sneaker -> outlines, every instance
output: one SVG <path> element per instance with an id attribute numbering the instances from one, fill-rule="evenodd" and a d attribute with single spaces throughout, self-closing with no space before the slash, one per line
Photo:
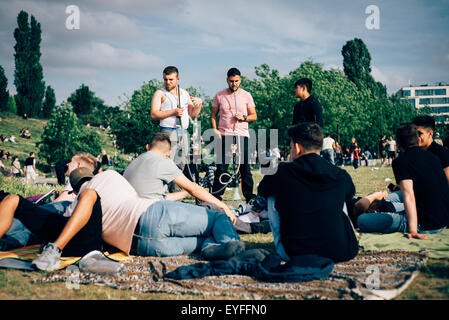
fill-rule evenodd
<path id="1" fill-rule="evenodd" d="M 51 271 L 55 270 L 60 267 L 60 263 L 61 251 L 56 245 L 52 243 L 48 243 L 44 248 L 40 256 L 36 258 L 32 261 L 32 265 L 36 266 L 38 269 L 46 271 Z"/>
<path id="2" fill-rule="evenodd" d="M 249 223 L 256 223 L 260 222 L 260 218 L 259 217 L 254 215 L 255 214 L 251 213 L 252 212 L 240 216 L 237 218 L 244 222 Z"/>

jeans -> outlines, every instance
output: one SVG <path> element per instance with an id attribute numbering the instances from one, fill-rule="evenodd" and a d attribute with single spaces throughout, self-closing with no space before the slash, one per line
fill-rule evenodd
<path id="1" fill-rule="evenodd" d="M 5 250 L 11 250 L 40 242 L 40 241 L 22 222 L 15 218 L 10 228 L 5 234 L 2 239 L 6 246 Z M 50 212 L 56 213 L 61 215 L 65 212 L 67 208 L 72 202 L 68 201 L 63 201 L 46 204 L 39 207 Z"/>
<path id="2" fill-rule="evenodd" d="M 269 221 L 273 236 L 276 253 L 280 256 L 282 260 L 287 261 L 291 260 L 287 254 L 281 242 L 280 235 L 280 221 L 279 214 L 275 207 L 275 197 L 268 197 L 267 202 L 267 208 Z"/>
<path id="3" fill-rule="evenodd" d="M 15 211 L 14 216 L 30 231 L 41 239 L 43 243 L 54 242 L 60 234 L 70 218 L 45 209 L 19 196 L 19 203 Z M 92 213 L 87 222 L 76 234 L 65 247 L 61 256 L 82 256 L 94 250 L 102 250 L 102 213 L 100 199 L 98 196 L 93 208 Z"/>
<path id="4" fill-rule="evenodd" d="M 404 233 L 408 232 L 408 221 L 406 215 L 401 190 L 387 194 L 386 200 L 391 202 L 395 208 L 395 212 L 384 212 L 366 213 L 359 216 L 357 222 L 360 231 L 365 232 L 370 232 L 389 233 L 400 232 Z M 445 229 L 445 227 L 433 230 L 422 230 L 420 225 L 418 223 L 418 232 L 425 234 L 437 233 Z"/>
<path id="5" fill-rule="evenodd" d="M 201 249 L 202 250 L 210 246 L 222 244 L 231 241 L 239 241 L 240 239 L 231 221 L 228 216 L 221 212 L 214 211 L 201 207 L 181 202 L 163 200 L 157 202 L 150 206 L 147 210 L 140 218 L 134 235 L 136 244 L 137 255 L 142 256 L 169 256 L 189 254 Z"/>
<path id="6" fill-rule="evenodd" d="M 334 155 L 334 151 L 331 149 L 324 149 L 326 150 L 322 150 L 322 154 L 324 159 L 325 159 L 333 165 L 335 165 Z"/>

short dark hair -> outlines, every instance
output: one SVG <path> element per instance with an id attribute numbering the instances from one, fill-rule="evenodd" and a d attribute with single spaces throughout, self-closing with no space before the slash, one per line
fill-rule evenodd
<path id="1" fill-rule="evenodd" d="M 294 143 L 298 143 L 302 145 L 306 151 L 313 150 L 321 150 L 323 142 L 323 131 L 320 125 L 316 123 L 310 122 L 306 122 L 304 123 L 300 123 L 293 126 L 288 129 L 288 134 L 290 138 Z"/>
<path id="2" fill-rule="evenodd" d="M 157 132 L 153 137 L 150 144 L 151 148 L 155 147 L 156 145 L 160 143 L 164 143 L 168 144 L 169 149 L 171 149 L 171 143 L 170 138 L 168 134 L 161 132 Z"/>
<path id="3" fill-rule="evenodd" d="M 402 148 L 406 150 L 407 149 L 414 146 L 418 146 L 419 135 L 417 130 L 417 126 L 415 124 L 411 123 L 404 123 L 406 124 L 401 124 L 398 128 L 396 132 L 396 136 L 397 144 Z"/>
<path id="4" fill-rule="evenodd" d="M 167 66 L 165 69 L 164 67 L 163 74 L 168 75 L 173 73 L 177 73 L 175 74 L 179 75 L 179 71 L 178 71 L 177 67 L 173 66 Z"/>
<path id="5" fill-rule="evenodd" d="M 435 121 L 432 116 L 426 115 L 421 115 L 423 116 L 418 116 L 413 119 L 412 123 L 419 127 L 423 127 L 427 129 L 433 129 L 431 130 L 435 131 Z"/>
<path id="6" fill-rule="evenodd" d="M 241 72 L 236 68 L 233 67 L 228 70 L 227 75 L 228 78 L 234 76 L 241 76 Z"/>
<path id="7" fill-rule="evenodd" d="M 300 86 L 305 86 L 307 89 L 308 93 L 311 93 L 312 87 L 312 81 L 308 78 L 301 78 L 295 82 L 295 87 Z"/>

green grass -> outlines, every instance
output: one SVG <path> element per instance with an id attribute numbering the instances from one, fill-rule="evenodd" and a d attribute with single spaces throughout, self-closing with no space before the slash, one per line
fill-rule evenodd
<path id="1" fill-rule="evenodd" d="M 0 299 L 81 299 L 86 300 L 109 299 L 162 299 L 166 300 L 185 299 L 226 299 L 231 297 L 214 297 L 198 295 L 179 295 L 152 293 L 139 293 L 132 291 L 119 290 L 91 285 L 87 286 L 81 286 L 79 290 L 70 290 L 66 288 L 65 283 L 58 283 L 36 284 L 31 283 L 31 278 L 38 275 L 38 272 L 27 273 L 14 270 L 0 270 Z M 449 299 L 449 259 L 429 259 L 428 263 L 420 268 L 420 273 L 414 281 L 397 299 Z M 5 144 L 0 147 L 20 156 L 26 158 L 29 151 L 37 151 L 33 145 L 39 139 L 34 133 L 42 132 L 45 121 L 32 119 L 25 120 L 14 115 L 0 114 L 3 120 L 0 124 L 0 134 L 18 136 L 17 132 L 23 127 L 30 128 L 33 135 L 31 140 L 22 141 L 17 137 L 18 145 Z M 385 190 L 389 183 L 388 179 L 394 180 L 391 167 L 377 167 L 377 171 L 369 167 L 361 167 L 356 170 L 351 167 L 344 167 L 352 177 L 357 191 L 357 196 L 361 196 L 377 190 Z M 19 179 L 5 178 L 0 175 L 0 189 L 25 196 L 30 196 L 48 191 L 51 186 L 35 185 L 24 185 Z M 260 247 L 273 249 L 272 237 L 271 233 L 267 234 L 241 235 L 242 240 L 246 243 L 248 248 Z M 238 201 L 232 201 L 233 190 L 226 190 L 223 199 L 231 206 L 237 206 Z M 104 140 L 106 148 L 109 154 L 113 154 L 110 140 L 104 132 L 100 132 Z M 253 174 L 256 188 L 262 177 L 258 171 L 254 169 Z M 31 125 L 26 126 L 25 121 Z M 243 197 L 240 190 L 240 196 Z"/>
<path id="2" fill-rule="evenodd" d="M 0 135 L 3 135 L 9 138 L 13 134 L 16 138 L 17 143 L 5 142 L 0 144 L 0 148 L 6 153 L 8 150 L 12 156 L 18 156 L 21 162 L 22 168 L 25 160 L 29 155 L 30 152 L 36 152 L 36 166 L 39 174 L 43 176 L 49 176 L 52 172 L 53 169 L 49 167 L 45 160 L 39 158 L 39 150 L 36 144 L 40 142 L 40 138 L 43 132 L 47 121 L 42 119 L 29 118 L 26 120 L 21 117 L 11 113 L 0 112 L 0 116 L 2 120 L 0 123 Z M 101 140 L 102 147 L 106 150 L 107 154 L 112 158 L 115 152 L 112 141 L 107 132 L 95 127 L 90 127 L 99 133 Z M 32 134 L 30 139 L 26 139 L 19 136 L 22 128 L 28 128 Z M 118 156 L 125 163 L 129 163 L 126 155 L 119 152 Z M 12 167 L 10 161 L 3 160 L 3 164 L 8 168 Z"/>

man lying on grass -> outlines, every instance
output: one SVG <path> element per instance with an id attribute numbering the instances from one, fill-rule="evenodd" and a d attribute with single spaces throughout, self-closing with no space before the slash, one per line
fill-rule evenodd
<path id="1" fill-rule="evenodd" d="M 190 253 L 200 249 L 202 257 L 209 260 L 226 259 L 243 251 L 245 246 L 240 240 L 229 217 L 224 213 L 186 204 L 181 208 L 177 205 L 172 206 L 172 201 L 140 198 L 134 189 L 123 176 L 111 169 L 93 176 L 92 171 L 86 168 L 78 168 L 71 173 L 70 179 L 74 192 L 78 195 L 63 216 L 42 209 L 18 195 L 9 195 L 4 193 L 0 197 L 0 230 L 0 237 L 8 230 L 14 217 L 18 219 L 42 240 L 48 243 L 40 256 L 32 262 L 40 270 L 53 270 L 59 267 L 60 254 L 67 256 L 82 256 L 93 250 L 101 250 L 102 240 L 128 254 L 147 256 L 159 256 Z M 177 237 L 185 237 L 189 245 L 175 252 L 178 241 Z M 170 221 L 177 216 L 184 220 L 181 227 L 171 225 Z M 169 255 L 165 253 L 161 248 L 173 248 Z M 213 200 L 206 197 L 204 201 Z"/>

